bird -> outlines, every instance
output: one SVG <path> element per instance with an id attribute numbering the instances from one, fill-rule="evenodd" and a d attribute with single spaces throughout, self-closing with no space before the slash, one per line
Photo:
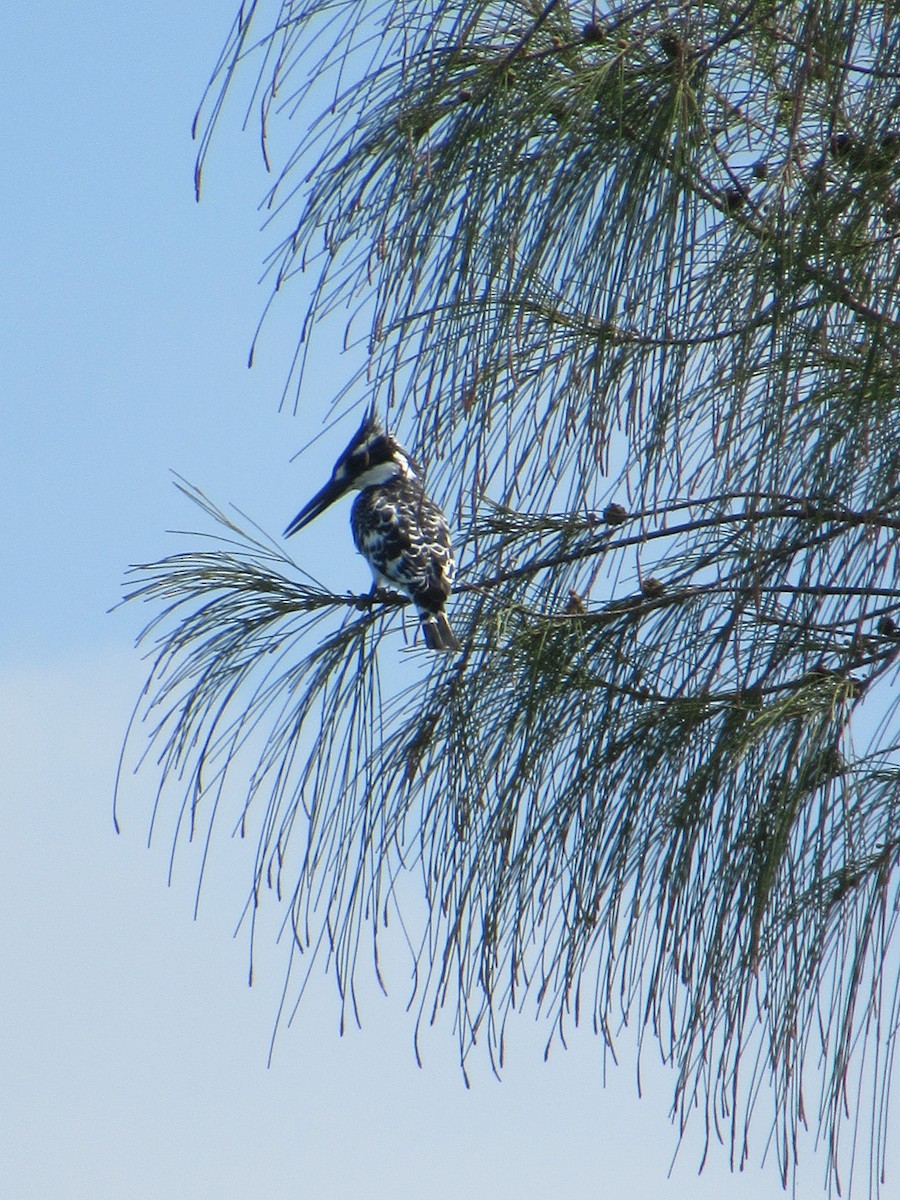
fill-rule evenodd
<path id="1" fill-rule="evenodd" d="M 422 471 L 410 454 L 384 429 L 370 409 L 360 427 L 334 465 L 330 479 L 287 526 L 284 536 L 289 538 L 312 521 L 329 506 L 352 489 L 359 492 L 351 508 L 351 530 L 357 551 L 367 560 L 373 575 L 372 596 L 382 587 L 393 587 L 409 598 L 416 608 L 427 648 L 439 651 L 457 651 L 462 649 L 443 611 L 452 589 L 455 564 L 448 524 L 440 508 L 425 492 Z"/>

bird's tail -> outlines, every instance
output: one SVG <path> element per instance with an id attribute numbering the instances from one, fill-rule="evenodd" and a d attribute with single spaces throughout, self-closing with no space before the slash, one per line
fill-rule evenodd
<path id="1" fill-rule="evenodd" d="M 461 651 L 461 646 L 454 634 L 444 613 L 421 611 L 420 615 L 422 630 L 426 645 L 430 650 L 447 651 Z"/>

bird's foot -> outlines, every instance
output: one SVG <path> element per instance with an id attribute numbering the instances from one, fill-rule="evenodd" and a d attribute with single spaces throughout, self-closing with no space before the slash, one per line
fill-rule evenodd
<path id="1" fill-rule="evenodd" d="M 388 588 L 375 585 L 369 592 L 363 595 L 350 594 L 350 598 L 355 607 L 360 611 L 370 611 L 375 604 L 396 604 L 406 601 L 406 597 L 401 593 Z"/>

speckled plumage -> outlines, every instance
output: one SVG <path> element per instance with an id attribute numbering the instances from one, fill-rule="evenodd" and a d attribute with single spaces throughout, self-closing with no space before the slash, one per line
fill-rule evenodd
<path id="1" fill-rule="evenodd" d="M 448 526 L 439 507 L 427 497 L 417 478 L 401 476 L 384 484 L 363 489 L 354 502 L 351 512 L 351 525 L 355 546 L 368 562 L 378 584 L 396 587 L 413 600 L 423 622 L 439 617 L 451 592 L 455 564 L 453 558 Z"/>
<path id="2" fill-rule="evenodd" d="M 377 586 L 393 587 L 409 597 L 416 606 L 427 647 L 437 650 L 460 650 L 443 610 L 450 595 L 455 567 L 448 525 L 439 507 L 426 495 L 418 468 L 399 444 L 369 415 L 336 464 L 330 481 L 288 526 L 287 537 L 296 532 L 348 489 L 360 490 L 351 510 L 351 526 L 355 546 L 369 563 Z"/>

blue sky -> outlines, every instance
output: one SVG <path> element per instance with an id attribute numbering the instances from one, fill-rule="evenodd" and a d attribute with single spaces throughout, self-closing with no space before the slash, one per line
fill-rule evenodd
<path id="1" fill-rule="evenodd" d="M 666 1119 L 671 1081 L 646 1055 L 643 1102 L 636 1099 L 633 1041 L 627 1032 L 604 1087 L 602 1048 L 587 1034 L 542 1062 L 548 1030 L 527 1013 L 515 1024 L 502 1084 L 481 1067 L 465 1090 L 446 1025 L 424 1039 L 425 1070 L 416 1067 L 404 989 L 366 998 L 364 1027 L 340 1038 L 334 986 L 321 979 L 265 1065 L 286 957 L 271 939 L 258 947 L 254 988 L 247 988 L 247 941 L 232 937 L 250 868 L 247 845 L 225 846 L 194 922 L 191 863 L 166 887 L 168 841 L 146 846 L 153 778 L 139 778 L 128 791 L 120 836 L 112 830 L 112 788 L 119 748 L 144 670 L 132 644 L 143 614 L 125 609 L 110 614 L 127 564 L 172 552 L 186 543 L 165 531 L 195 528 L 200 520 L 171 484 L 172 469 L 277 533 L 312 491 L 348 431 L 337 430 L 310 459 L 289 459 L 318 430 L 325 405 L 341 381 L 339 346 L 317 363 L 299 418 L 277 411 L 301 295 L 279 310 L 250 372 L 246 353 L 267 293 L 256 285 L 269 244 L 255 207 L 266 186 L 255 135 L 226 124 L 208 165 L 203 203 L 193 202 L 191 119 L 237 1 L 63 4 L 33 0 L 6 12 L 0 53 L 3 133 L 2 426 L 0 477 L 5 558 L 0 601 L 0 882 L 2 909 L 0 1159 L 9 1200 L 292 1197 L 576 1198 L 612 1195 L 755 1200 L 779 1191 L 774 1163 L 759 1170 L 765 1132 L 760 1125 L 749 1169 L 730 1178 L 723 1150 L 697 1179 L 698 1143 L 689 1139 L 668 1179 L 676 1138 Z M 310 531 L 303 553 L 344 586 L 368 586 L 368 570 L 353 554 L 344 510 Z M 803 1140 L 799 1197 L 821 1196 L 825 1161 Z"/>

